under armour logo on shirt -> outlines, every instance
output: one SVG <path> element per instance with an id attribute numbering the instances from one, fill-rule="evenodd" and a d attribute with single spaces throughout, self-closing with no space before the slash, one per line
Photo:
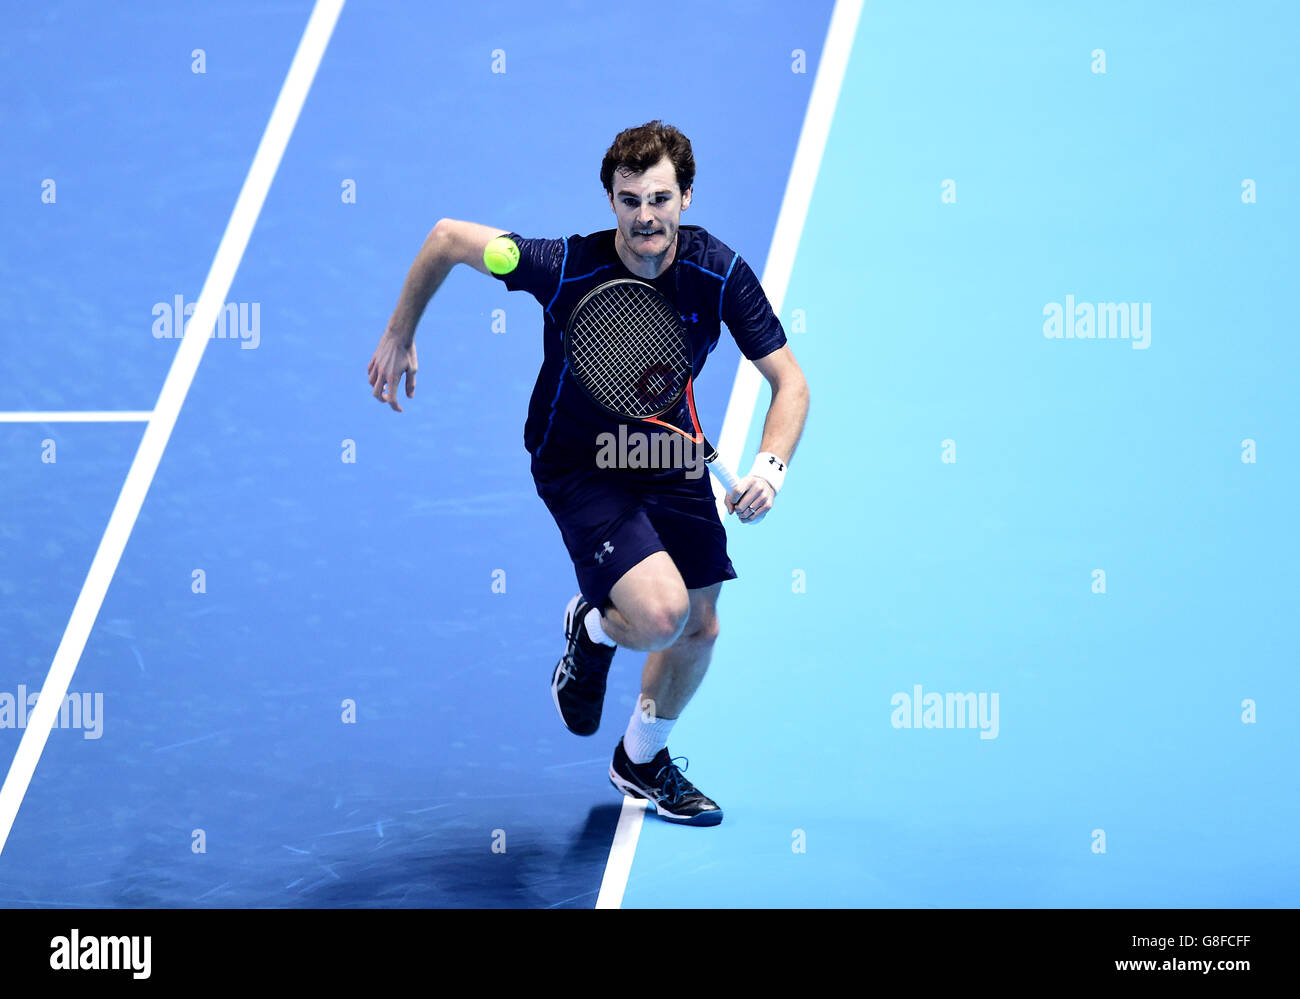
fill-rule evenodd
<path id="1" fill-rule="evenodd" d="M 614 553 L 614 547 L 607 541 L 603 543 L 603 549 L 598 551 L 593 555 L 598 564 L 603 564 L 603 560 L 606 555 Z"/>
<path id="2" fill-rule="evenodd" d="M 680 315 L 683 322 L 688 322 L 698 324 L 698 312 L 692 313 L 688 316 L 684 314 Z"/>

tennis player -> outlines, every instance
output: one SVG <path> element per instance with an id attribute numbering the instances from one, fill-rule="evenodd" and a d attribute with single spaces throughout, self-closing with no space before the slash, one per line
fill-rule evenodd
<path id="1" fill-rule="evenodd" d="M 701 227 L 679 224 L 691 203 L 695 166 L 691 143 L 677 128 L 655 121 L 619 133 L 601 162 L 600 178 L 617 224 L 613 229 L 561 239 L 525 238 L 516 232 L 444 218 L 433 227 L 408 274 L 400 298 L 368 367 L 374 397 L 401 412 L 397 394 L 404 374 L 408 399 L 414 395 L 417 366 L 414 333 L 425 306 L 455 264 L 466 264 L 490 275 L 483 256 L 488 241 L 507 234 L 521 250 L 517 268 L 500 277 L 508 289 L 531 293 L 543 308 L 544 360 L 533 391 L 523 435 L 537 492 L 552 514 L 573 562 L 580 591 L 564 611 L 565 649 L 552 674 L 552 696 L 564 724 L 577 735 L 593 735 L 599 727 L 609 667 L 617 647 L 646 652 L 640 698 L 613 755 L 609 779 L 619 791 L 650 800 L 666 820 L 695 825 L 717 825 L 723 810 L 688 781 L 667 749 L 670 732 L 705 675 L 719 631 L 717 604 L 722 582 L 736 578 L 707 473 L 688 445 L 680 461 L 647 468 L 647 456 L 669 453 L 646 424 L 623 425 L 594 405 L 566 373 L 562 337 L 570 312 L 587 291 L 609 279 L 633 277 L 649 283 L 675 304 L 690 335 L 696 376 L 719 339 L 722 324 L 773 388 L 758 457 L 725 508 L 743 524 L 757 524 L 771 511 L 805 422 L 810 393 L 778 319 L 751 268 L 738 254 Z M 624 452 L 611 452 L 610 441 L 631 442 Z"/>

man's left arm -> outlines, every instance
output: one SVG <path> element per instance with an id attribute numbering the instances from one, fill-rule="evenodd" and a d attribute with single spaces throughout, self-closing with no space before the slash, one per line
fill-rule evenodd
<path id="1" fill-rule="evenodd" d="M 728 512 L 736 512 L 741 523 L 758 523 L 772 507 L 775 497 L 783 482 L 786 466 L 792 458 L 803 429 L 809 406 L 810 394 L 806 380 L 789 346 L 785 345 L 767 355 L 752 362 L 771 386 L 772 396 L 765 421 L 759 455 L 751 472 L 740 480 L 741 497 L 734 502 L 729 495 L 726 500 Z"/>

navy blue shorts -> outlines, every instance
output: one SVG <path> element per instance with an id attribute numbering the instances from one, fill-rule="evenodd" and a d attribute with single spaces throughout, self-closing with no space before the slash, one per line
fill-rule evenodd
<path id="1" fill-rule="evenodd" d="M 593 605 L 603 608 L 615 583 L 631 568 L 658 550 L 668 552 L 688 589 L 698 589 L 738 577 L 726 551 L 726 532 L 720 521 L 708 473 L 690 479 L 679 469 L 670 474 L 643 475 L 589 465 L 559 465 L 533 458 L 532 471 L 537 491 L 555 519 L 574 565 L 581 593 Z"/>

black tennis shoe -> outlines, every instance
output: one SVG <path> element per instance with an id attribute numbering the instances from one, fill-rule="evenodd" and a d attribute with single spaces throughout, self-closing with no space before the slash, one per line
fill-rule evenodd
<path id="1" fill-rule="evenodd" d="M 683 774 L 684 767 L 678 768 L 666 749 L 661 750 L 649 763 L 638 765 L 631 762 L 620 739 L 614 753 L 609 772 L 609 778 L 614 787 L 625 795 L 647 799 L 654 805 L 659 816 L 671 822 L 700 826 L 718 825 L 723 820 L 723 812 L 717 804 L 699 791 Z M 686 758 L 678 757 L 688 764 Z"/>
<path id="2" fill-rule="evenodd" d="M 588 736 L 597 732 L 601 717 L 608 673 L 616 648 L 591 640 L 584 623 L 585 615 L 594 607 L 579 594 L 569 602 L 565 614 L 566 651 L 555 668 L 551 686 L 554 702 L 562 720 L 569 730 L 577 735 Z"/>

